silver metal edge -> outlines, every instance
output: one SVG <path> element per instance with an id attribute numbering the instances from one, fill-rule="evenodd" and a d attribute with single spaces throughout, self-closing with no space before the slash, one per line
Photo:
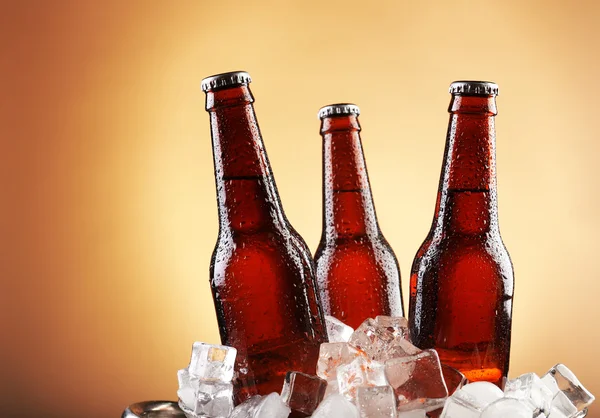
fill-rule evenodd
<path id="1" fill-rule="evenodd" d="M 144 413 L 162 411 L 173 412 L 173 417 L 183 417 L 184 415 L 177 402 L 171 401 L 143 401 L 132 404 L 124 410 L 120 418 L 142 418 Z"/>
<path id="2" fill-rule="evenodd" d="M 452 82 L 449 88 L 449 93 L 461 95 L 462 94 L 466 95 L 497 96 L 499 92 L 499 89 L 497 84 L 493 82 L 483 81 L 478 81 L 460 80 Z"/>
<path id="3" fill-rule="evenodd" d="M 322 107 L 318 112 L 318 118 L 322 119 L 326 117 L 348 115 L 360 115 L 360 110 L 358 106 L 354 104 L 350 103 L 339 103 L 337 104 L 333 104 Z"/>
<path id="4" fill-rule="evenodd" d="M 252 81 L 250 76 L 248 72 L 242 71 L 235 71 L 215 75 L 204 78 L 201 82 L 201 87 L 202 91 L 206 92 L 210 90 L 222 87 L 239 85 L 243 84 L 247 84 Z"/>

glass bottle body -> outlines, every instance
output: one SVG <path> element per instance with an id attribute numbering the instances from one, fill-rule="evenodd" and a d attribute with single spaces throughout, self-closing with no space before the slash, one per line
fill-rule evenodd
<path id="1" fill-rule="evenodd" d="M 436 213 L 431 230 L 415 257 L 411 271 L 409 321 L 413 342 L 421 348 L 436 348 L 442 362 L 461 371 L 470 381 L 489 381 L 502 387 L 508 372 L 510 352 L 512 305 L 514 282 L 512 263 L 500 235 L 497 214 L 494 117 L 496 113 L 495 100 L 492 96 L 454 96 L 450 106 L 451 114 L 441 179 L 436 206 Z"/>
<path id="2" fill-rule="evenodd" d="M 247 85 L 207 92 L 207 109 L 210 113 L 220 226 L 219 235 L 210 266 L 210 279 L 222 343 L 238 349 L 236 364 L 236 401 L 240 402 L 255 394 L 266 394 L 281 390 L 286 371 L 293 370 L 314 373 L 320 345 L 326 339 L 321 311 L 315 289 L 314 266 L 307 246 L 285 217 L 281 205 L 252 105 L 253 98 Z"/>
<path id="3" fill-rule="evenodd" d="M 376 217 L 360 136 L 360 127 L 356 114 L 324 118 L 322 123 L 323 147 L 323 233 L 315 257 L 317 272 L 317 281 L 324 312 L 337 318 L 356 329 L 366 318 L 373 318 L 378 315 L 403 316 L 403 309 L 400 282 L 400 272 L 396 256 L 381 232 Z"/>

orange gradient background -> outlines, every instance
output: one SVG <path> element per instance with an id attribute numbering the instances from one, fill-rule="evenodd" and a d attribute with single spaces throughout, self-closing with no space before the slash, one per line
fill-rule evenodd
<path id="1" fill-rule="evenodd" d="M 257 112 L 286 213 L 314 251 L 321 231 L 321 146 L 317 109 L 332 102 L 349 101 L 361 106 L 364 146 L 381 227 L 400 260 L 406 296 L 411 261 L 429 228 L 433 213 L 447 124 L 448 84 L 455 79 L 491 79 L 500 85 L 497 152 L 501 231 L 517 273 L 511 375 L 532 371 L 541 373 L 559 361 L 567 364 L 596 395 L 600 395 L 598 351 L 600 308 L 599 217 L 598 130 L 600 7 L 596 1 L 520 1 L 254 1 L 3 1 L 0 13 L 0 118 L 2 199 L 0 213 L 2 288 L 0 294 L 2 417 L 116 418 L 133 401 L 176 398 L 176 370 L 187 365 L 192 341 L 219 342 L 208 279 L 208 263 L 218 232 L 209 126 L 199 80 L 214 73 L 242 69 L 251 72 Z M 589 416 L 600 418 L 600 407 L 595 406 Z"/>

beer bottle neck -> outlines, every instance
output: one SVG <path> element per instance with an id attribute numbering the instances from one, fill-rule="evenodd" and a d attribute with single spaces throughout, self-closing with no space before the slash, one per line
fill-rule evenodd
<path id="1" fill-rule="evenodd" d="M 480 234 L 498 231 L 496 182 L 495 139 L 494 117 L 497 113 L 494 96 L 466 96 L 454 95 L 449 106 L 450 118 L 443 167 L 437 202 L 436 229 L 463 234 Z"/>
<path id="2" fill-rule="evenodd" d="M 328 117 L 323 119 L 321 129 L 323 140 L 323 236 L 324 240 L 334 240 L 338 238 L 348 238 L 365 236 L 374 237 L 380 234 L 372 198 L 360 135 L 360 126 L 356 115 Z"/>
<path id="3" fill-rule="evenodd" d="M 212 142 L 221 231 L 231 230 L 243 233 L 252 233 L 278 225 L 283 225 L 285 219 L 252 104 L 254 100 L 247 84 L 208 92 L 206 98 L 206 108 L 210 115 Z"/>

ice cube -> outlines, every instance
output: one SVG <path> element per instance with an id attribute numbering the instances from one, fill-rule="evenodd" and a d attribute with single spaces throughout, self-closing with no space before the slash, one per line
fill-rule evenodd
<path id="1" fill-rule="evenodd" d="M 306 415 L 311 415 L 317 407 L 324 397 L 327 386 L 327 382 L 319 377 L 297 372 L 288 372 L 285 378 L 283 388 L 281 392 L 281 397 L 284 403 L 289 406 L 291 410 Z"/>
<path id="2" fill-rule="evenodd" d="M 205 381 L 216 381 L 226 383 L 230 383 L 233 377 L 235 360 L 237 352 L 236 348 L 220 345 L 212 345 L 200 342 L 195 342 L 193 346 L 191 358 L 188 370 L 191 375 Z"/>
<path id="3" fill-rule="evenodd" d="M 385 372 L 388 382 L 394 389 L 396 396 L 398 410 L 401 411 L 419 408 L 429 411 L 442 407 L 448 395 L 447 389 L 442 375 L 441 366 L 437 352 L 433 350 L 427 350 L 415 355 L 385 361 Z"/>
<path id="4" fill-rule="evenodd" d="M 442 364 L 442 372 L 444 380 L 450 396 L 469 382 L 464 375 L 457 370 L 449 366 Z"/>
<path id="5" fill-rule="evenodd" d="M 350 400 L 354 400 L 358 387 L 368 385 L 367 374 L 367 360 L 362 357 L 358 357 L 350 363 L 339 366 L 337 370 L 337 378 L 339 393 Z"/>
<path id="6" fill-rule="evenodd" d="M 233 409 L 233 385 L 230 383 L 225 383 L 217 381 L 211 381 L 199 380 L 196 394 L 194 414 L 201 417 L 204 416 L 214 418 L 228 418 Z"/>
<path id="7" fill-rule="evenodd" d="M 291 411 L 289 407 L 284 403 L 279 394 L 275 393 L 272 393 L 263 397 L 263 398 L 254 411 L 252 418 L 287 418 Z"/>
<path id="8" fill-rule="evenodd" d="M 481 418 L 532 418 L 533 412 L 531 408 L 526 404 L 514 398 L 502 398 L 487 406 L 481 414 Z"/>
<path id="9" fill-rule="evenodd" d="M 337 375 L 336 369 L 341 365 L 342 365 L 351 363 L 354 359 L 362 355 L 358 350 L 347 343 L 324 343 L 320 345 L 319 359 L 317 363 L 317 375 L 326 380 L 336 379 Z"/>
<path id="10" fill-rule="evenodd" d="M 457 390 L 446 402 L 441 417 L 444 418 L 478 418 L 482 411 L 490 404 L 503 397 L 503 392 L 496 386 L 488 382 L 476 382 L 465 386 L 461 389 Z"/>
<path id="11" fill-rule="evenodd" d="M 553 396 L 552 392 L 546 387 L 539 377 L 534 373 L 529 373 L 520 376 L 516 379 L 510 380 L 506 383 L 504 393 L 506 397 L 517 399 L 527 404 L 533 409 L 536 416 L 543 412 L 547 416 L 550 412 L 550 407 Z"/>
<path id="12" fill-rule="evenodd" d="M 233 411 L 230 416 L 230 418 L 253 418 L 254 414 L 261 402 L 264 396 L 259 395 L 255 395 L 250 398 L 244 402 L 238 405 Z"/>
<path id="13" fill-rule="evenodd" d="M 383 364 L 373 361 L 361 356 L 360 356 L 348 364 L 338 367 L 337 372 L 338 391 L 348 399 L 354 402 L 357 388 L 361 386 L 387 386 L 388 384 L 385 374 L 385 367 Z"/>
<path id="14" fill-rule="evenodd" d="M 179 390 L 178 388 L 177 394 L 179 398 L 179 403 L 184 405 L 190 411 L 194 409 L 195 403 L 195 393 L 197 389 L 198 383 L 197 379 L 192 380 L 187 369 L 182 369 L 178 371 Z"/>
<path id="15" fill-rule="evenodd" d="M 503 391 L 493 384 L 489 382 L 482 381 L 465 385 L 461 390 L 457 392 L 454 396 L 458 395 L 463 397 L 465 400 L 467 395 L 472 399 L 471 403 L 477 406 L 481 411 L 490 404 L 505 396 L 504 395 Z"/>
<path id="16" fill-rule="evenodd" d="M 339 388 L 338 384 L 337 379 L 332 379 L 334 380 L 330 380 L 327 382 L 327 386 L 324 397 L 325 398 L 333 394 L 339 394 Z"/>
<path id="17" fill-rule="evenodd" d="M 392 341 L 388 347 L 381 353 L 374 358 L 381 361 L 408 356 L 415 355 L 421 352 L 422 350 L 415 346 L 409 341 L 401 338 L 399 338 Z"/>
<path id="18" fill-rule="evenodd" d="M 396 412 L 395 395 L 391 386 L 375 386 L 373 387 L 358 387 L 357 392 L 356 403 L 358 407 L 361 417 L 376 418 L 396 418 Z"/>
<path id="19" fill-rule="evenodd" d="M 403 326 L 406 322 L 405 318 L 396 318 L 379 316 L 377 320 L 369 319 L 365 320 L 354 332 L 350 338 L 349 344 L 365 352 L 368 357 L 377 361 L 383 361 L 394 358 L 403 357 L 409 355 L 415 355 L 421 351 L 408 340 L 408 330 Z"/>
<path id="20" fill-rule="evenodd" d="M 325 315 L 325 320 L 328 339 L 330 343 L 347 342 L 354 331 L 354 329 L 332 316 Z"/>
<path id="21" fill-rule="evenodd" d="M 410 335 L 408 325 L 408 320 L 403 317 L 377 316 L 375 319 L 376 324 L 377 324 L 393 334 L 394 338 L 402 338 L 410 341 Z"/>
<path id="22" fill-rule="evenodd" d="M 290 413 L 290 409 L 283 402 L 278 393 L 272 393 L 265 396 L 255 395 L 236 407 L 228 418 L 286 418 Z"/>
<path id="23" fill-rule="evenodd" d="M 398 413 L 397 418 L 427 418 L 427 414 L 425 410 L 420 409 L 416 409 L 416 410 L 407 411 Z"/>
<path id="24" fill-rule="evenodd" d="M 555 409 L 552 409 L 552 411 L 548 418 L 582 418 L 587 416 L 588 410 L 586 407 L 584 410 L 567 415 L 559 410 Z M 545 417 L 543 414 L 539 417 L 535 418 Z"/>
<path id="25" fill-rule="evenodd" d="M 541 379 L 544 384 L 549 388 L 553 395 L 556 395 L 559 391 L 563 392 L 579 412 L 590 405 L 595 399 L 595 398 L 579 381 L 572 371 L 562 364 L 558 364 L 550 369 Z"/>
<path id="26" fill-rule="evenodd" d="M 578 412 L 577 408 L 571 401 L 564 392 L 558 391 L 552 400 L 550 415 L 551 418 L 565 418 L 576 417 Z"/>
<path id="27" fill-rule="evenodd" d="M 359 412 L 356 406 L 349 401 L 343 396 L 339 394 L 333 394 L 324 399 L 312 416 L 312 418 L 359 418 Z"/>
<path id="28" fill-rule="evenodd" d="M 388 386 L 389 384 L 385 375 L 385 365 L 376 361 L 366 361 L 366 373 L 367 381 L 368 385 L 373 386 Z"/>
<path id="29" fill-rule="evenodd" d="M 349 340 L 349 344 L 363 351 L 371 358 L 376 358 L 388 348 L 394 339 L 394 335 L 383 327 L 376 323 L 374 319 L 369 318 L 362 323 L 353 333 Z"/>
<path id="30" fill-rule="evenodd" d="M 480 418 L 481 410 L 477 408 L 469 402 L 465 403 L 461 397 L 454 396 L 447 399 L 445 403 L 444 408 L 441 414 L 441 418 Z"/>
<path id="31" fill-rule="evenodd" d="M 190 408 L 186 405 L 180 400 L 179 400 L 178 404 L 180 408 L 184 413 L 187 418 L 197 418 L 195 414 L 194 413 L 194 408 Z"/>

